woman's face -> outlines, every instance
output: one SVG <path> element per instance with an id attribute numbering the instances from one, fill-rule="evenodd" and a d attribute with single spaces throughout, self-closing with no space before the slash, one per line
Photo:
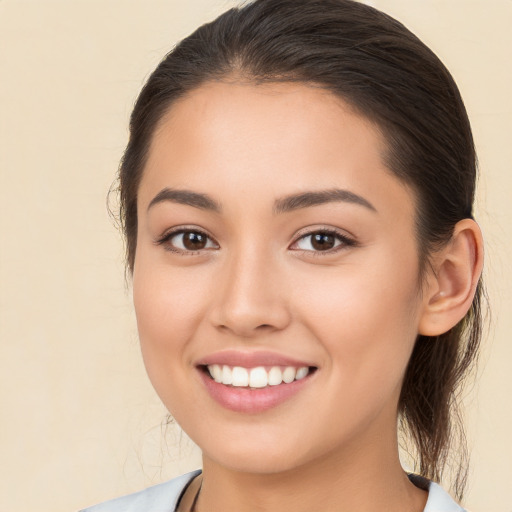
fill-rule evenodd
<path id="1" fill-rule="evenodd" d="M 418 288 L 418 258 L 414 227 L 415 205 L 413 195 L 383 164 L 384 142 L 375 127 L 327 91 L 296 84 L 253 85 L 208 83 L 175 104 L 156 130 L 140 187 L 138 201 L 138 235 L 133 280 L 133 292 L 143 357 L 151 381 L 169 411 L 202 450 L 206 460 L 236 470 L 261 473 L 282 471 L 330 458 L 387 449 L 396 437 L 396 411 L 402 380 L 416 337 L 424 303 Z"/>

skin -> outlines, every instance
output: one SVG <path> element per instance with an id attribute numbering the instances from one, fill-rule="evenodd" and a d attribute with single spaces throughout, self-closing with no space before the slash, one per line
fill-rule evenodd
<path id="1" fill-rule="evenodd" d="M 402 380 L 417 334 L 423 329 L 444 330 L 446 322 L 440 316 L 439 302 L 448 300 L 437 277 L 430 275 L 421 293 L 418 284 L 419 263 L 414 231 L 415 195 L 386 168 L 383 162 L 384 142 L 377 128 L 339 99 L 321 89 L 294 84 L 257 85 L 217 82 L 204 85 L 173 105 L 154 134 L 138 197 L 139 226 L 133 280 L 133 292 L 143 357 L 151 382 L 171 414 L 203 451 L 204 477 L 198 510 L 333 511 L 423 511 L 428 494 L 410 483 L 399 462 L 396 425 L 397 407 Z M 196 366 L 198 360 L 226 348 L 246 352 L 268 350 L 310 363 L 318 369 L 298 393 L 278 406 L 255 415 L 231 411 L 219 405 L 206 390 Z M 373 208 L 349 201 L 335 201 L 277 214 L 273 213 L 274 200 L 291 194 L 335 188 L 349 191 L 365 199 Z M 220 213 L 170 201 L 151 202 L 165 187 L 207 194 L 223 207 Z M 187 251 L 180 236 L 156 244 L 169 229 L 182 226 L 209 234 L 208 244 L 198 252 Z M 306 234 L 332 228 L 354 241 L 354 245 L 340 243 L 330 251 L 315 250 Z M 475 228 L 467 225 L 458 243 L 473 269 L 482 258 L 474 248 Z M 450 276 L 451 266 L 440 274 L 451 287 L 449 291 L 462 289 Z M 477 269 L 463 273 L 472 283 L 465 292 L 469 301 Z"/>

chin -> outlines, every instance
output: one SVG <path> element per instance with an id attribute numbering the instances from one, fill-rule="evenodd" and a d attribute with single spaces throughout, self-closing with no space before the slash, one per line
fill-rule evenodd
<path id="1" fill-rule="evenodd" d="M 303 432 L 290 432 L 286 434 L 281 431 L 268 432 L 264 435 L 259 435 L 251 429 L 247 429 L 244 436 L 232 431 L 224 436 L 217 436 L 213 439 L 199 439 L 195 440 L 202 450 L 205 467 L 209 462 L 234 472 L 258 475 L 266 475 L 289 472 L 309 464 L 318 457 L 322 458 L 322 453 L 329 452 L 329 447 L 323 446 L 320 441 L 316 454 L 311 449 L 307 449 L 308 441 L 305 437 Z M 311 439 L 308 443 L 311 447 Z"/>
<path id="2" fill-rule="evenodd" d="M 211 455 L 204 453 L 203 458 L 211 460 L 217 464 L 231 471 L 242 473 L 257 475 L 265 475 L 283 473 L 293 470 L 301 465 L 299 461 L 290 457 L 284 457 L 283 454 L 276 454 L 266 450 L 259 449 L 255 452 L 241 453 L 228 453 L 224 452 L 217 458 L 215 453 Z"/>

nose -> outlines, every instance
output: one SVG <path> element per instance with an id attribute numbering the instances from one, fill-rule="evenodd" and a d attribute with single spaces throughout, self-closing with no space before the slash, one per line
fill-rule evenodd
<path id="1" fill-rule="evenodd" d="M 222 331 L 229 332 L 241 338 L 252 338 L 284 329 L 290 322 L 291 317 L 282 270 L 275 260 L 275 256 L 259 254 L 252 250 L 249 256 L 246 252 L 225 262 L 219 281 L 219 289 L 216 295 L 215 305 L 211 311 L 211 321 L 216 328 Z"/>

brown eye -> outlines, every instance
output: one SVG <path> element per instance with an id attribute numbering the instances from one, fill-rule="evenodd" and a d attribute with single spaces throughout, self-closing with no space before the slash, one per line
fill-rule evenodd
<path id="1" fill-rule="evenodd" d="M 317 254 L 322 253 L 326 253 L 331 254 L 341 249 L 358 245 L 356 241 L 336 231 L 324 230 L 316 231 L 305 234 L 298 239 L 292 248 Z"/>
<path id="2" fill-rule="evenodd" d="M 311 236 L 311 246 L 315 249 L 320 251 L 332 249 L 335 245 L 336 239 L 332 234 L 328 233 L 317 233 Z"/>
<path id="3" fill-rule="evenodd" d="M 335 233 L 320 231 L 305 235 L 298 240 L 297 245 L 299 249 L 310 251 L 328 251 L 342 244 L 341 237 Z"/>
<path id="4" fill-rule="evenodd" d="M 166 234 L 161 240 L 157 241 L 157 244 L 162 245 L 168 250 L 172 252 L 183 253 L 194 253 L 198 251 L 215 248 L 219 246 L 205 233 L 195 230 L 180 230 Z"/>
<path id="5" fill-rule="evenodd" d="M 203 234 L 198 232 L 194 232 L 190 231 L 192 232 L 187 232 L 183 233 L 183 237 L 182 242 L 185 249 L 190 250 L 196 250 L 205 249 L 207 242 L 207 237 Z"/>

